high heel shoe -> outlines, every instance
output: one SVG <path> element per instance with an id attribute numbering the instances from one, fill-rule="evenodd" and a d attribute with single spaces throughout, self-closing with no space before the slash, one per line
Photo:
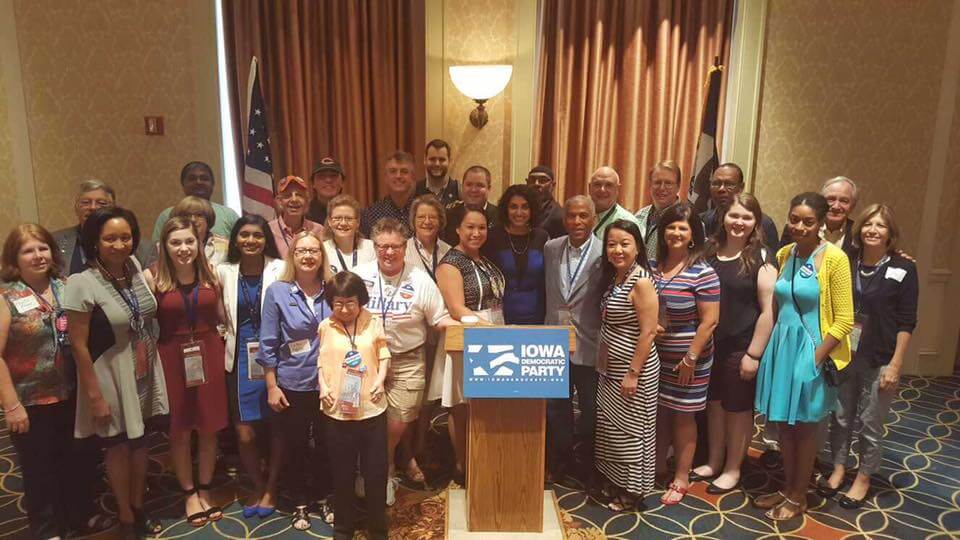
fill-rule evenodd
<path id="1" fill-rule="evenodd" d="M 211 505 L 205 512 L 208 521 L 216 522 L 223 518 L 223 511 L 221 507 L 216 505 Z M 198 484 L 196 488 L 199 491 L 205 491 L 209 492 L 211 488 L 211 484 Z M 206 507 L 206 505 L 201 498 L 201 505 Z"/>
<path id="2" fill-rule="evenodd" d="M 186 520 L 189 525 L 195 528 L 203 527 L 208 522 L 207 512 L 204 510 L 187 515 Z M 198 491 L 198 487 L 183 490 L 185 497 L 185 505 L 187 499 L 196 494 L 199 499 Z M 202 501 L 200 505 L 202 509 L 203 507 Z"/>

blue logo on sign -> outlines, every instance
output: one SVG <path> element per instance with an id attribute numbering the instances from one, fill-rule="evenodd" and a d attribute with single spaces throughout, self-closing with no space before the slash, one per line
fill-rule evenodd
<path id="1" fill-rule="evenodd" d="M 569 333 L 567 329 L 545 328 L 489 328 L 478 327 L 464 329 L 464 392 L 466 397 L 480 398 L 569 398 Z"/>

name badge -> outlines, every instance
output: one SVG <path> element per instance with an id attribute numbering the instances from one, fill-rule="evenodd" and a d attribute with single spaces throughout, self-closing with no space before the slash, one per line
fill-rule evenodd
<path id="1" fill-rule="evenodd" d="M 898 282 L 902 282 L 907 272 L 905 269 L 892 267 L 887 267 L 885 274 L 885 279 L 890 279 L 894 280 Z"/>
<path id="2" fill-rule="evenodd" d="M 38 309 L 40 305 L 36 297 L 31 295 L 31 296 L 20 298 L 13 301 L 13 304 L 19 313 L 24 314 L 34 309 Z"/>
<path id="3" fill-rule="evenodd" d="M 851 350 L 854 354 L 858 351 L 859 345 L 862 335 L 863 330 L 866 325 L 868 318 L 868 316 L 864 314 L 856 314 L 853 326 L 849 335 Z"/>
<path id="4" fill-rule="evenodd" d="M 572 326 L 572 307 L 569 305 L 560 305 L 558 312 L 558 324 L 562 326 Z"/>
<path id="5" fill-rule="evenodd" d="M 263 366 L 256 362 L 256 358 L 259 352 L 260 346 L 258 339 L 246 342 L 248 378 L 250 380 L 263 380 L 265 377 L 265 372 Z"/>
<path id="6" fill-rule="evenodd" d="M 293 342 L 289 343 L 288 346 L 290 353 L 295 356 L 298 355 L 308 353 L 310 349 L 310 339 L 303 339 Z"/>
<path id="7" fill-rule="evenodd" d="M 203 356 L 204 348 L 203 343 L 199 341 L 189 341 L 181 345 L 181 354 L 184 364 L 185 384 L 188 388 L 202 385 L 207 382 L 205 377 Z"/>
<path id="8" fill-rule="evenodd" d="M 361 410 L 362 371 L 352 368 L 345 368 L 342 378 L 338 402 L 342 413 L 348 416 L 358 416 Z"/>
<path id="9" fill-rule="evenodd" d="M 133 339 L 133 343 L 135 362 L 135 375 L 137 380 L 140 381 L 146 378 L 149 373 L 149 364 L 146 344 L 134 333 Z"/>

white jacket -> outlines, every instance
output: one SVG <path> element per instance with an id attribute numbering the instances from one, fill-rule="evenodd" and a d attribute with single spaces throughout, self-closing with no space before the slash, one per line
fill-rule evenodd
<path id="1" fill-rule="evenodd" d="M 239 263 L 222 263 L 215 268 L 223 290 L 223 302 L 225 309 L 227 321 L 227 331 L 225 339 L 225 368 L 228 373 L 233 371 L 235 359 L 237 324 L 236 316 L 238 296 Z M 263 274 L 263 280 L 261 296 L 261 309 L 265 291 L 269 285 L 276 281 L 284 269 L 284 261 L 279 259 L 266 258 Z"/>

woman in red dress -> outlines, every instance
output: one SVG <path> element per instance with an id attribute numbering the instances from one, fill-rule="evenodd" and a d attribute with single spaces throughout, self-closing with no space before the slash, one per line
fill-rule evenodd
<path id="1" fill-rule="evenodd" d="M 223 318 L 219 287 L 198 240 L 197 232 L 188 220 L 176 217 L 166 222 L 162 230 L 155 282 L 160 332 L 158 348 L 165 376 L 170 407 L 170 450 L 174 472 L 185 494 L 185 509 L 188 524 L 197 528 L 223 517 L 222 509 L 211 503 L 209 491 L 215 467 L 217 450 L 217 432 L 227 426 L 227 403 L 224 364 L 224 343 L 217 330 L 217 325 Z M 194 482 L 191 450 L 191 432 L 197 432 L 198 479 Z"/>

